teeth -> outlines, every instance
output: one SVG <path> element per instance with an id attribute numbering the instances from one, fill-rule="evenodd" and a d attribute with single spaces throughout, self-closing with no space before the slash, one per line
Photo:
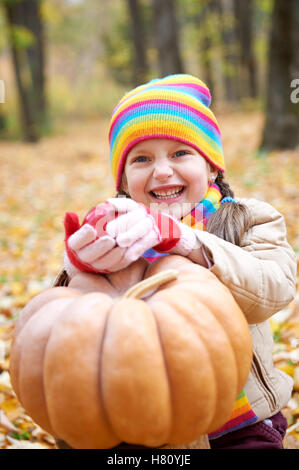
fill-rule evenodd
<path id="1" fill-rule="evenodd" d="M 176 189 L 170 190 L 166 192 L 152 192 L 156 195 L 155 196 L 161 199 L 169 199 L 170 197 L 174 197 L 182 190 L 183 186 L 181 186 Z"/>

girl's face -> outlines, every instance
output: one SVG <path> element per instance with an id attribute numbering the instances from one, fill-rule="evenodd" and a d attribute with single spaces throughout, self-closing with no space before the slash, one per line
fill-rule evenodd
<path id="1" fill-rule="evenodd" d="M 218 170 L 213 168 L 195 149 L 181 142 L 168 139 L 159 139 L 155 138 L 140 142 L 132 148 L 127 156 L 121 188 L 135 201 L 162 211 L 166 210 L 177 219 L 189 213 L 197 203 L 203 199 L 212 176 L 216 177 Z"/>

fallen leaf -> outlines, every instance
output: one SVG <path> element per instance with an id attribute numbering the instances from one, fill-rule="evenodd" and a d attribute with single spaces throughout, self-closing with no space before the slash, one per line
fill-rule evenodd
<path id="1" fill-rule="evenodd" d="M 7 371 L 3 371 L 0 375 L 0 391 L 11 390 L 11 385 L 9 372 Z"/>
<path id="2" fill-rule="evenodd" d="M 293 375 L 294 385 L 294 390 L 298 392 L 299 392 L 299 366 L 295 367 Z"/>
<path id="3" fill-rule="evenodd" d="M 48 449 L 49 447 L 48 445 L 40 443 L 33 443 L 29 441 L 24 440 L 24 441 L 17 440 L 7 436 L 6 438 L 10 443 L 11 444 L 7 446 L 6 449 Z"/>
<path id="4" fill-rule="evenodd" d="M 0 409 L 0 426 L 8 431 L 13 431 L 18 432 L 18 430 L 10 421 L 4 411 L 5 410 Z"/>

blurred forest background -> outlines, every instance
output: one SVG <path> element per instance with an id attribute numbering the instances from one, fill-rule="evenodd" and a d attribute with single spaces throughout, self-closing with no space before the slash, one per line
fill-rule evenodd
<path id="1" fill-rule="evenodd" d="M 299 142 L 298 129 L 299 117 L 298 106 L 290 100 L 291 84 L 299 90 L 299 5 L 297 1 L 266 0 L 82 0 L 0 0 L 0 72 L 5 85 L 6 105 L 1 107 L 1 131 L 3 136 L 15 137 L 22 134 L 26 141 L 35 141 L 52 129 L 59 120 L 109 115 L 114 104 L 124 91 L 154 77 L 186 72 L 197 75 L 207 82 L 216 103 L 224 102 L 244 108 L 253 107 L 265 110 L 268 120 L 262 145 L 268 148 L 294 148 Z M 299 99 L 299 91 L 294 90 L 294 97 Z"/>
<path id="2" fill-rule="evenodd" d="M 285 215 L 288 240 L 299 256 L 299 0 L 0 0 L 0 321 L 0 448 L 55 448 L 54 440 L 35 424 L 18 402 L 9 382 L 9 354 L 14 323 L 23 307 L 34 295 L 51 285 L 62 265 L 64 244 L 63 217 L 66 210 L 76 211 L 81 219 L 92 206 L 116 194 L 109 167 L 108 128 L 112 109 L 125 91 L 152 78 L 174 73 L 191 73 L 205 81 L 211 90 L 213 98 L 212 105 L 222 132 L 228 179 L 237 196 L 259 198 L 272 204 Z M 299 293 L 289 306 L 271 319 L 275 347 L 273 353 L 275 364 L 294 378 L 293 396 L 284 411 L 289 424 L 285 446 L 299 448 Z"/>

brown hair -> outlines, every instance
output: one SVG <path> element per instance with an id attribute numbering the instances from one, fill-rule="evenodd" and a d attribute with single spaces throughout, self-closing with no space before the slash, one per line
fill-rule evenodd
<path id="1" fill-rule="evenodd" d="M 206 230 L 210 233 L 214 234 L 220 238 L 233 244 L 240 246 L 243 235 L 248 230 L 251 225 L 251 216 L 247 207 L 243 204 L 239 202 L 233 203 L 228 201 L 227 203 L 221 204 L 219 208 L 210 218 L 207 225 Z M 224 180 L 223 173 L 219 171 L 215 182 L 218 186 L 223 197 L 230 197 L 234 198 L 234 193 L 227 182 Z M 126 192 L 120 189 L 115 197 L 124 196 L 131 198 Z"/>
<path id="2" fill-rule="evenodd" d="M 221 204 L 219 208 L 210 218 L 207 225 L 207 232 L 214 234 L 220 238 L 236 245 L 240 246 L 243 235 L 248 230 L 251 225 L 251 215 L 247 207 L 243 204 L 239 202 L 231 203 L 233 202 L 226 202 L 228 203 Z M 228 183 L 224 181 L 223 173 L 219 171 L 215 182 L 219 187 L 223 197 L 234 197 L 234 194 Z"/>

